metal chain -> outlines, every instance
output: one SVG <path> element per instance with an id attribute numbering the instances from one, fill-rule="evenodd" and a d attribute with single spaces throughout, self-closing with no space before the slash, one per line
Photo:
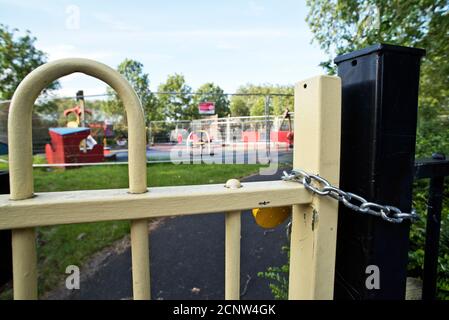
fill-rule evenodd
<path id="1" fill-rule="evenodd" d="M 414 209 L 409 213 L 404 213 L 398 208 L 393 206 L 383 205 L 368 201 L 362 197 L 353 193 L 346 192 L 332 185 L 324 178 L 318 175 L 310 174 L 302 170 L 292 170 L 290 174 L 285 171 L 284 170 L 282 179 L 285 181 L 292 181 L 302 183 L 307 190 L 321 196 L 328 196 L 341 202 L 348 208 L 360 213 L 369 214 L 375 216 L 380 217 L 386 221 L 393 223 L 400 223 L 405 220 L 415 221 L 419 218 Z"/>

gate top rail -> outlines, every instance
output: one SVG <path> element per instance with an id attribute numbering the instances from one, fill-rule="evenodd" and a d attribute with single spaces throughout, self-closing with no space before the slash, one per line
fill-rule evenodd
<path id="1" fill-rule="evenodd" d="M 415 162 L 415 179 L 420 179 L 449 176 L 449 159 L 441 158 L 443 159 L 429 158 L 419 159 Z"/>
<path id="2" fill-rule="evenodd" d="M 120 220 L 130 220 L 179 215 L 234 211 L 257 207 L 277 207 L 295 204 L 311 203 L 312 195 L 300 184 L 281 181 L 247 182 L 242 188 L 236 189 L 225 188 L 223 184 L 150 188 L 148 193 L 130 195 L 125 189 L 74 191 L 37 193 L 37 197 L 20 201 L 10 201 L 7 195 L 0 195 L 0 230 L 65 224 Z M 261 202 L 267 203 L 261 206 Z M 95 214 L 91 214 L 94 208 Z"/>
<path id="3" fill-rule="evenodd" d="M 8 127 L 11 200 L 18 200 L 26 199 L 33 196 L 32 137 L 32 111 L 35 101 L 41 92 L 52 82 L 64 76 L 77 72 L 83 73 L 101 80 L 109 85 L 117 92 L 125 107 L 128 121 L 129 147 L 129 188 L 131 193 L 142 193 L 147 191 L 147 177 L 141 173 L 146 171 L 146 151 L 144 115 L 140 100 L 131 86 L 118 72 L 106 65 L 92 60 L 79 58 L 68 58 L 59 60 L 42 65 L 25 77 L 16 90 L 11 103 L 8 120 Z"/>

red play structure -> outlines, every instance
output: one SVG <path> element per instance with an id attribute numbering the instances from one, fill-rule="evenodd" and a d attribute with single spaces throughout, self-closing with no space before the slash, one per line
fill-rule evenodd
<path id="1" fill-rule="evenodd" d="M 282 123 L 286 120 L 288 120 L 288 131 L 274 131 L 270 132 L 270 140 L 274 142 L 283 142 L 288 143 L 290 148 L 294 147 L 293 146 L 294 137 L 294 133 L 292 129 L 291 120 L 291 114 L 289 110 L 290 109 L 286 109 L 283 115 Z"/>
<path id="2" fill-rule="evenodd" d="M 289 138 L 289 133 L 292 133 L 289 131 L 271 131 L 270 134 L 270 141 L 273 142 L 287 143 L 290 144 L 291 142 Z"/>
<path id="3" fill-rule="evenodd" d="M 90 129 L 88 128 L 50 128 L 49 132 L 51 139 L 51 144 L 46 144 L 46 155 L 48 163 L 53 164 L 78 163 L 85 163 L 102 162 L 104 159 L 103 146 L 98 144 L 89 143 Z M 80 147 L 81 143 L 84 139 L 87 139 L 87 146 L 85 151 Z"/>
<path id="4" fill-rule="evenodd" d="M 283 115 L 282 122 L 280 126 L 281 127 L 285 120 L 288 120 L 288 131 L 283 130 L 275 131 L 270 131 L 270 142 L 281 143 L 288 143 L 289 147 L 293 147 L 294 133 L 292 129 L 291 120 L 291 114 L 289 110 L 290 109 L 286 109 Z M 242 141 L 245 143 L 255 143 L 260 141 L 260 135 L 259 131 L 255 130 L 250 130 L 242 132 Z"/>
<path id="5" fill-rule="evenodd" d="M 252 143 L 259 142 L 260 138 L 260 133 L 257 131 L 245 131 L 243 132 L 242 133 L 242 141 L 245 143 Z"/>
<path id="6" fill-rule="evenodd" d="M 67 127 L 55 128 L 49 128 L 49 134 L 51 139 L 51 143 L 46 145 L 46 151 L 47 163 L 52 164 L 83 163 L 88 163 L 103 162 L 105 158 L 105 154 L 109 153 L 109 148 L 106 148 L 102 145 L 98 144 L 92 136 L 91 128 L 98 134 L 98 130 L 102 130 L 105 138 L 113 135 L 112 128 L 112 124 L 106 122 L 103 124 L 93 123 L 88 126 L 92 128 L 78 126 L 85 122 L 80 119 L 86 114 L 92 115 L 92 111 L 84 108 L 84 103 L 82 107 L 78 106 L 64 111 L 64 116 L 68 117 L 72 112 L 76 117 L 76 121 L 67 122 Z"/>

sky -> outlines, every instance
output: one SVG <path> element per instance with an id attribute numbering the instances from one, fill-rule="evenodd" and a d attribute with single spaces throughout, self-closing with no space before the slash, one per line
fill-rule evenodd
<path id="1" fill-rule="evenodd" d="M 239 86 L 249 83 L 289 85 L 324 72 L 318 65 L 326 57 L 316 43 L 311 44 L 312 35 L 305 21 L 307 8 L 304 1 L 283 0 L 271 1 L 255 0 L 199 1 L 140 1 L 136 0 L 122 1 L 90 0 L 67 1 L 61 0 L 0 0 L 0 23 L 21 31 L 30 30 L 37 39 L 36 46 L 48 54 L 49 61 L 71 57 L 81 57 L 97 60 L 115 68 L 126 58 L 141 61 L 150 78 L 150 88 L 154 91 L 170 74 L 179 73 L 184 75 L 187 82 L 194 90 L 206 82 L 212 82 L 219 85 L 228 93 L 235 92 Z M 72 96 L 81 88 L 87 95 L 104 93 L 106 86 L 100 81 L 81 74 L 73 74 L 61 79 L 61 88 L 56 94 L 60 96 Z"/>

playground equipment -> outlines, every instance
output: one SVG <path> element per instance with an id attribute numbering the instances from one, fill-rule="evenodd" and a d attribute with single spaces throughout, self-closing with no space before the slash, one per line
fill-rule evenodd
<path id="1" fill-rule="evenodd" d="M 294 135 L 291 122 L 291 113 L 288 108 L 284 112 L 280 126 L 278 131 L 274 131 L 270 132 L 271 136 L 270 138 L 272 142 L 281 142 L 288 143 L 289 147 L 291 148 L 293 147 Z M 288 120 L 288 131 L 282 131 L 281 128 L 285 120 Z"/>
<path id="2" fill-rule="evenodd" d="M 112 124 L 105 121 L 105 124 L 90 123 L 88 127 L 84 127 L 85 121 L 85 114 L 93 115 L 91 110 L 84 108 L 84 104 L 82 91 L 77 92 L 81 105 L 64 111 L 64 116 L 68 118 L 72 114 L 76 116 L 76 121 L 67 121 L 67 128 L 49 128 L 49 134 L 51 139 L 51 143 L 46 145 L 45 149 L 47 161 L 50 164 L 85 163 L 94 163 L 104 161 L 105 157 L 110 155 L 110 148 L 106 147 L 106 138 L 113 135 L 112 128 Z M 103 145 L 98 144 L 92 135 L 98 136 L 98 131 L 103 131 Z"/>
<path id="3" fill-rule="evenodd" d="M 87 163 L 102 162 L 104 158 L 103 146 L 96 143 L 96 141 L 91 137 L 89 128 L 50 128 L 49 132 L 51 139 L 51 143 L 46 145 L 46 150 L 47 163 L 52 164 L 81 163 Z M 83 141 L 86 141 L 86 146 L 82 146 Z"/>
<path id="4" fill-rule="evenodd" d="M 203 150 L 207 145 L 207 150 L 209 155 L 214 155 L 213 149 L 211 147 L 212 141 L 210 137 L 208 132 L 204 130 L 199 130 L 195 131 L 192 131 L 188 136 L 186 140 L 186 145 L 188 149 L 189 150 L 187 150 L 189 154 L 194 151 L 191 149 L 195 147 L 200 147 L 200 153 L 203 154 Z M 203 135 L 205 135 L 207 139 L 203 139 Z"/>
<path id="5" fill-rule="evenodd" d="M 101 135 L 103 138 L 103 144 L 105 151 L 107 146 L 107 142 L 106 138 L 113 137 L 114 135 L 112 122 L 106 120 L 102 123 L 96 122 L 89 122 L 88 126 L 91 130 L 91 136 L 95 138 L 96 137 Z M 84 127 L 83 122 L 83 118 L 84 113 L 91 115 L 93 114 L 92 110 L 80 107 L 80 106 L 73 107 L 75 108 L 68 109 L 64 111 L 64 116 L 68 118 L 70 114 L 74 114 L 76 117 L 76 121 L 70 121 L 67 123 L 67 127 L 74 128 L 80 127 Z M 82 93 L 82 90 L 77 93 Z"/>
<path id="6" fill-rule="evenodd" d="M 218 145 L 227 146 L 244 143 L 262 143 L 285 144 L 288 146 L 291 141 L 288 133 L 293 131 L 293 126 L 291 129 L 287 129 L 285 124 L 284 115 L 271 115 L 269 116 L 252 116 L 212 118 L 206 118 L 191 120 L 173 120 L 151 121 L 149 128 L 149 133 L 151 142 L 156 145 L 169 143 L 184 144 L 190 132 L 194 131 L 203 130 L 207 131 L 214 143 Z M 289 112 L 290 121 L 293 121 L 293 112 Z M 267 129 L 267 125 L 274 129 Z"/>
<path id="7" fill-rule="evenodd" d="M 247 143 L 256 143 L 260 141 L 260 135 L 259 131 L 255 131 L 252 130 L 248 131 L 243 131 L 242 134 L 242 142 Z"/>
<path id="8" fill-rule="evenodd" d="M 81 117 L 84 116 L 84 113 L 92 115 L 92 111 L 88 109 L 82 108 L 80 106 L 76 106 L 76 107 L 69 109 L 68 109 L 64 111 L 64 115 L 65 117 L 69 117 L 70 114 L 74 114 L 76 116 L 76 120 L 75 121 L 71 121 L 67 123 L 67 127 L 72 127 L 70 128 L 79 127 L 81 124 L 82 126 L 82 121 Z"/>
<path id="9" fill-rule="evenodd" d="M 277 131 L 271 131 L 270 134 L 270 141 L 274 143 L 287 143 L 290 148 L 294 147 L 293 146 L 294 134 L 293 129 L 291 123 L 291 118 L 292 114 L 289 110 L 288 107 L 283 114 L 281 122 L 280 121 L 279 127 Z M 288 120 L 288 130 L 286 131 L 281 129 L 285 120 Z"/>

